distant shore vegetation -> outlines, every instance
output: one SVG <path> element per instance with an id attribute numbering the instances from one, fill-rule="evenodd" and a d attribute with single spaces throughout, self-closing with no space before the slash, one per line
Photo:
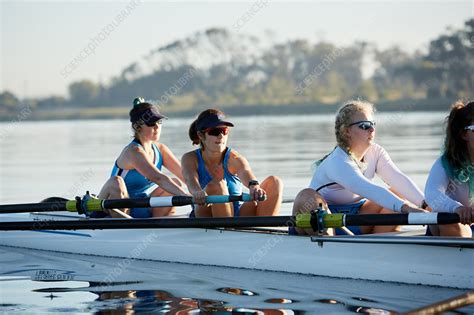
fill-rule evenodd
<path id="1" fill-rule="evenodd" d="M 129 66 L 107 84 L 102 84 L 85 79 L 69 84 L 69 96 L 51 96 L 43 98 L 19 99 L 12 90 L 0 92 L 0 120 L 12 119 L 27 110 L 32 119 L 115 117 L 126 117 L 131 99 L 139 95 L 153 101 L 165 111 L 179 114 L 197 112 L 203 108 L 218 107 L 237 113 L 255 113 L 259 107 L 264 111 L 278 113 L 278 108 L 285 108 L 282 112 L 307 112 L 314 109 L 323 111 L 349 99 L 360 98 L 368 100 L 392 110 L 439 109 L 445 101 L 453 101 L 460 98 L 471 98 L 474 85 L 474 19 L 466 20 L 462 29 L 449 29 L 431 41 L 427 52 L 408 53 L 396 46 L 382 51 L 370 43 L 356 42 L 348 46 L 340 47 L 328 42 L 311 43 L 306 40 L 296 40 L 273 45 L 258 56 L 244 63 L 232 59 L 227 63 L 216 64 L 204 69 L 185 63 L 161 66 L 142 76 L 132 76 L 136 63 Z M 179 41 L 157 50 L 159 54 L 183 54 L 183 45 Z M 204 33 L 210 40 L 219 36 L 219 42 L 233 34 L 224 29 L 210 29 Z M 369 56 L 375 70 L 370 77 L 363 77 L 363 70 Z"/>

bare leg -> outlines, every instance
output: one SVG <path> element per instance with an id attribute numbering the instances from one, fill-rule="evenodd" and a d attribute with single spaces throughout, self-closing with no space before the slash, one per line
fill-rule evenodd
<path id="1" fill-rule="evenodd" d="M 359 214 L 363 215 L 364 214 L 394 214 L 397 212 L 382 207 L 371 200 L 367 200 L 362 206 L 359 211 Z M 382 233 L 400 231 L 400 226 L 361 226 L 360 228 L 363 234 Z"/>
<path id="2" fill-rule="evenodd" d="M 472 231 L 469 225 L 465 225 L 457 223 L 457 224 L 438 225 L 436 226 L 439 230 L 439 236 L 454 237 L 472 237 Z"/>
<path id="3" fill-rule="evenodd" d="M 215 204 L 203 206 L 197 206 L 195 209 L 195 213 L 196 217 L 233 217 L 234 214 L 233 205 L 232 203 L 224 203 L 222 204 Z M 217 182 L 211 181 L 205 188 L 206 193 L 209 195 L 228 195 L 228 189 L 225 181 L 223 180 Z"/>
<path id="4" fill-rule="evenodd" d="M 242 205 L 240 209 L 240 216 L 273 216 L 278 215 L 280 208 L 282 199 L 283 189 L 283 184 L 281 180 L 276 176 L 268 176 L 261 184 L 261 188 L 265 190 L 267 194 L 267 200 L 260 202 L 247 202 Z"/>
<path id="5" fill-rule="evenodd" d="M 368 199 L 361 208 L 358 214 L 396 214 L 397 212 L 383 207 Z M 395 232 L 401 230 L 401 226 L 364 226 L 360 228 L 363 234 L 382 233 Z M 404 197 L 394 189 L 390 186 L 389 190 L 400 198 L 404 199 Z"/>
<path id="6" fill-rule="evenodd" d="M 119 199 L 130 198 L 124 181 L 122 177 L 118 176 L 113 176 L 108 179 L 102 188 L 98 196 L 101 199 Z M 106 210 L 104 211 L 108 213 L 113 217 L 122 217 L 118 216 L 113 212 L 109 212 Z M 124 208 L 126 209 L 121 209 L 124 213 L 129 214 L 129 208 Z"/>
<path id="7" fill-rule="evenodd" d="M 151 209 L 152 217 L 160 217 L 172 215 L 176 212 L 174 207 L 156 207 Z M 172 196 L 172 194 L 171 194 L 160 187 L 158 187 L 151 193 L 151 197 L 155 197 Z M 178 186 L 182 186 L 182 182 L 177 178 L 172 178 L 172 179 Z"/>
<path id="8" fill-rule="evenodd" d="M 294 201 L 292 214 L 294 215 L 308 213 L 312 210 L 316 210 L 321 203 L 324 209 L 328 210 L 327 204 L 320 194 L 312 189 L 308 188 L 299 192 Z M 312 228 L 307 229 L 296 228 L 297 233 L 301 235 L 314 235 L 319 234 L 311 229 Z M 334 230 L 329 228 L 326 235 L 334 235 Z"/>

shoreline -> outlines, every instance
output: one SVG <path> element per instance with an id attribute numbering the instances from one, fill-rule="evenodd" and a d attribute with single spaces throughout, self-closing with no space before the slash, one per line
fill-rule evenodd
<path id="1" fill-rule="evenodd" d="M 121 119 L 128 118 L 130 107 L 102 107 L 80 108 L 70 108 L 50 110 L 36 110 L 25 106 L 24 108 L 20 108 L 18 112 L 10 113 L 0 112 L 0 122 L 38 121 L 59 120 L 104 119 Z M 253 105 L 227 106 L 218 108 L 222 110 L 229 116 L 234 116 L 293 115 L 301 115 L 331 113 L 335 113 L 342 103 L 332 104 L 321 104 L 311 103 L 309 104 L 267 105 Z M 408 100 L 389 101 L 376 103 L 375 105 L 378 112 L 440 112 L 448 112 L 453 101 L 444 99 L 430 100 Z M 204 106 L 197 106 L 190 109 L 181 110 L 178 108 L 168 107 L 170 108 L 162 107 L 161 110 L 164 114 L 170 117 L 194 117 L 201 111 L 210 107 Z"/>

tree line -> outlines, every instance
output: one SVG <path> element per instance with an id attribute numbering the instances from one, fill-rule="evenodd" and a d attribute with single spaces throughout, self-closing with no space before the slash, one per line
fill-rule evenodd
<path id="1" fill-rule="evenodd" d="M 321 104 L 332 104 L 356 97 L 367 99 L 374 102 L 407 99 L 428 99 L 445 98 L 452 99 L 472 97 L 472 89 L 474 85 L 474 19 L 466 20 L 462 29 L 451 29 L 431 41 L 427 52 L 408 53 L 397 47 L 381 50 L 367 42 L 356 42 L 348 46 L 340 47 L 328 42 L 313 44 L 306 40 L 297 40 L 275 45 L 253 63 L 236 68 L 229 64 L 216 65 L 204 71 L 185 64 L 178 67 L 157 70 L 151 74 L 131 80 L 127 79 L 125 70 L 106 85 L 86 80 L 70 83 L 68 97 L 54 96 L 20 101 L 13 92 L 4 91 L 0 95 L 0 111 L 16 111 L 23 101 L 33 108 L 45 109 L 108 107 L 129 106 L 130 99 L 137 95 L 143 95 L 161 105 L 181 109 L 188 109 L 193 107 L 262 105 Z M 375 63 L 375 72 L 368 78 L 364 78 L 362 71 L 366 57 L 370 55 Z"/>

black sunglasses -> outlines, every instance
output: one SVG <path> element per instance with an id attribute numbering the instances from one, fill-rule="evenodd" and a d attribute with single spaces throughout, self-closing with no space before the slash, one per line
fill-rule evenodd
<path id="1" fill-rule="evenodd" d="M 356 121 L 358 122 L 351 123 L 349 126 L 357 125 L 358 127 L 359 128 L 363 130 L 369 130 L 370 128 L 374 128 L 375 130 L 376 122 L 374 121 Z"/>
<path id="2" fill-rule="evenodd" d="M 161 125 L 163 122 L 161 118 L 160 120 L 156 120 L 158 121 L 152 123 L 146 122 L 145 125 L 149 127 L 155 127 L 157 125 Z"/>

